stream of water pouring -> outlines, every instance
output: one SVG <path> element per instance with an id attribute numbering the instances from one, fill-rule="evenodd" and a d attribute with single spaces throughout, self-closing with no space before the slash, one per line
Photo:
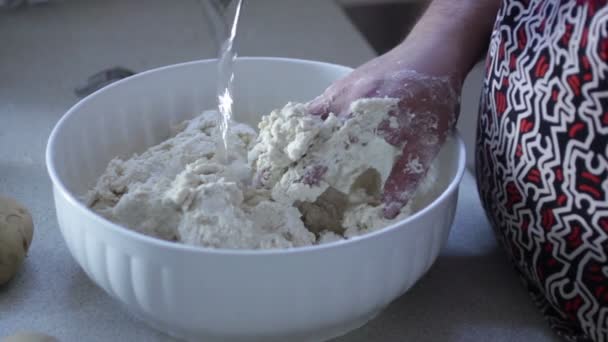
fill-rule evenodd
<path id="1" fill-rule="evenodd" d="M 218 109 L 221 115 L 221 120 L 220 125 L 224 149 L 223 154 L 225 162 L 228 162 L 229 135 L 231 122 L 233 115 L 233 95 L 234 65 L 237 55 L 234 46 L 243 0 L 237 0 L 235 15 L 230 29 L 228 37 L 221 47 L 218 59 L 218 75 L 217 86 Z"/>

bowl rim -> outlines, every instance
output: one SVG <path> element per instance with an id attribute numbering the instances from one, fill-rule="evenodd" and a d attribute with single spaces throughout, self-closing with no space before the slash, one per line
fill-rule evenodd
<path id="1" fill-rule="evenodd" d="M 454 129 L 451 138 L 458 146 L 459 159 L 456 173 L 446 188 L 426 206 L 408 217 L 378 230 L 347 239 L 316 245 L 287 248 L 263 249 L 240 249 L 218 248 L 188 245 L 179 242 L 167 241 L 140 233 L 106 219 L 89 208 L 66 188 L 56 170 L 54 161 L 56 152 L 55 148 L 57 137 L 65 124 L 83 106 L 91 99 L 112 88 L 119 87 L 128 82 L 141 77 L 145 77 L 151 74 L 189 66 L 216 62 L 217 58 L 196 60 L 163 66 L 145 71 L 110 84 L 96 91 L 77 102 L 58 120 L 48 138 L 45 154 L 46 169 L 53 186 L 53 191 L 58 191 L 77 210 L 81 211 L 88 218 L 105 229 L 121 235 L 126 238 L 133 239 L 137 242 L 177 251 L 192 253 L 239 256 L 257 256 L 281 254 L 298 254 L 319 251 L 333 248 L 350 246 L 388 234 L 397 229 L 408 229 L 407 225 L 423 216 L 434 207 L 443 201 L 458 188 L 466 168 L 466 153 L 464 143 L 458 131 Z M 275 57 L 239 57 L 236 61 L 269 62 L 282 62 L 313 65 L 344 69 L 348 71 L 353 71 L 351 67 L 325 62 L 293 58 Z"/>

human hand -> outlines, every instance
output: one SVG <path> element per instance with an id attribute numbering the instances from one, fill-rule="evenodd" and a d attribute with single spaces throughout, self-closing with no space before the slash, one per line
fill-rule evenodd
<path id="1" fill-rule="evenodd" d="M 390 219 L 396 217 L 411 198 L 446 139 L 452 131 L 456 123 L 459 101 L 459 83 L 450 77 L 439 77 L 425 75 L 412 70 L 402 61 L 397 60 L 389 54 L 375 59 L 360 67 L 344 78 L 331 85 L 323 94 L 309 103 L 309 111 L 324 118 L 330 113 L 343 117 L 348 117 L 351 103 L 359 99 L 372 98 L 399 98 L 398 110 L 389 114 L 397 119 L 398 127 L 391 126 L 388 120 L 381 122 L 377 129 L 377 134 L 381 135 L 388 143 L 401 149 L 402 153 L 398 158 L 383 188 L 382 201 L 384 205 L 384 216 Z"/>

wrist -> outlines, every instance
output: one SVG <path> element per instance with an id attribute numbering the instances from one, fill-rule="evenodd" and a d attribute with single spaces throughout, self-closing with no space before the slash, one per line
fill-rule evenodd
<path id="1" fill-rule="evenodd" d="M 426 37 L 412 37 L 405 41 L 390 52 L 400 56 L 400 67 L 414 70 L 422 74 L 439 77 L 449 77 L 454 80 L 459 86 L 463 81 L 470 68 L 470 59 L 459 51 L 461 48 L 452 45 L 452 43 L 439 36 L 430 36 Z"/>
<path id="2" fill-rule="evenodd" d="M 399 60 L 407 67 L 432 76 L 449 76 L 460 84 L 471 69 L 485 53 L 500 0 L 435 0 L 408 36 L 407 39 L 386 55 L 393 55 L 388 59 Z"/>

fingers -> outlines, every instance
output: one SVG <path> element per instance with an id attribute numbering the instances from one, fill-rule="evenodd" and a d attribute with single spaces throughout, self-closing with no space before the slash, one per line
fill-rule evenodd
<path id="1" fill-rule="evenodd" d="M 385 184 L 382 200 L 384 204 L 384 216 L 388 219 L 392 219 L 399 215 L 402 208 L 409 202 L 416 192 L 417 187 L 424 178 L 430 166 L 440 149 L 441 145 L 423 146 L 416 141 L 409 145 L 394 166 L 390 175 Z"/>
<path id="2" fill-rule="evenodd" d="M 307 106 L 308 111 L 313 115 L 318 116 L 325 118 L 331 111 L 331 107 L 330 102 L 326 95 L 324 94 L 317 97 L 308 103 Z"/>
<path id="3" fill-rule="evenodd" d="M 316 98 L 307 104 L 307 108 L 311 114 L 319 116 L 324 120 L 332 113 L 339 117 L 348 115 L 351 103 L 358 99 L 366 97 L 353 97 L 352 94 L 341 91 L 345 93 L 336 95 L 333 93 L 326 93 Z"/>
<path id="4" fill-rule="evenodd" d="M 383 193 L 384 213 L 386 218 L 391 219 L 397 216 L 403 208 L 415 194 L 420 183 L 424 178 L 430 166 L 438 154 L 441 148 L 454 127 L 456 113 L 451 105 L 438 112 L 425 112 L 407 120 L 400 121 L 407 124 L 398 131 L 385 134 L 385 139 L 392 144 L 399 142 L 403 149 L 402 153 L 395 164 L 385 184 Z"/>
<path id="5" fill-rule="evenodd" d="M 337 116 L 347 115 L 352 102 L 361 98 L 372 97 L 374 96 L 366 96 L 358 90 L 358 84 L 357 80 L 361 78 L 359 70 L 355 70 L 354 72 L 339 80 L 330 85 L 322 94 L 308 103 L 308 109 L 311 114 L 321 116 L 324 120 L 331 112 Z"/>
<path id="6" fill-rule="evenodd" d="M 321 116 L 324 120 L 331 112 L 337 116 L 345 115 L 348 110 L 350 103 L 361 97 L 356 94 L 349 81 L 349 77 L 336 82 L 326 89 L 323 94 L 308 103 L 308 108 L 311 114 Z"/>

